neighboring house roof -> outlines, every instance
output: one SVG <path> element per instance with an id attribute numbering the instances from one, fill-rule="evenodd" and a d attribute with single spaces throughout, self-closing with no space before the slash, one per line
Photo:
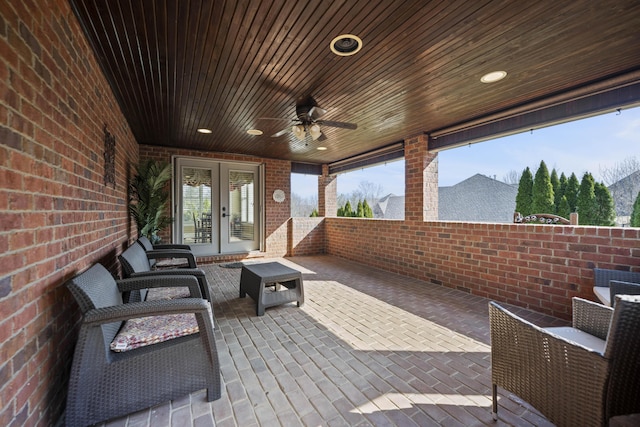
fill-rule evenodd
<path id="1" fill-rule="evenodd" d="M 455 185 L 446 187 L 439 187 L 438 199 L 439 213 L 439 220 L 452 221 L 497 222 L 513 222 L 513 216 L 515 209 L 515 201 L 517 193 L 517 186 L 513 186 L 480 174 L 477 174 Z M 389 194 L 378 201 L 373 207 L 374 217 L 384 219 L 404 219 L 404 196 L 397 196 L 393 194 Z"/>
<path id="2" fill-rule="evenodd" d="M 610 186 L 608 188 L 614 201 L 616 213 L 618 217 L 630 216 L 632 212 L 634 202 L 640 191 L 640 170 L 639 170 L 618 181 Z"/>
<path id="3" fill-rule="evenodd" d="M 476 174 L 452 186 L 440 187 L 438 194 L 439 220 L 448 221 L 494 222 L 512 223 L 515 209 L 517 190 L 517 185 L 510 185 L 480 174 Z M 637 171 L 608 187 L 614 200 L 618 222 L 628 222 L 634 202 L 640 191 L 640 171 Z M 404 196 L 389 194 L 378 201 L 373 207 L 374 217 L 386 219 L 404 219 Z"/>
<path id="4" fill-rule="evenodd" d="M 401 220 L 404 219 L 404 206 L 405 196 L 397 196 L 393 194 L 388 194 L 388 195 L 380 199 L 373 207 L 374 218 L 383 219 L 397 219 Z"/>
<path id="5" fill-rule="evenodd" d="M 505 222 L 513 222 L 513 214 L 516 208 L 516 197 L 519 188 L 480 174 L 475 175 L 449 187 L 438 187 L 438 220 L 444 221 Z"/>

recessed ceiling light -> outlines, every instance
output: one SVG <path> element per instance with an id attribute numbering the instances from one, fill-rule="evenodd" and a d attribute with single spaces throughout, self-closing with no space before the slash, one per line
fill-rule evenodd
<path id="1" fill-rule="evenodd" d="M 256 136 L 263 135 L 263 131 L 262 131 L 258 129 L 248 129 L 247 132 L 250 135 L 254 135 Z"/>
<path id="2" fill-rule="evenodd" d="M 362 47 L 362 40 L 358 37 L 354 35 L 350 34 L 343 34 L 333 39 L 330 44 L 330 48 L 333 53 L 339 56 L 348 56 L 353 55 L 359 51 Z"/>
<path id="3" fill-rule="evenodd" d="M 205 134 L 211 134 L 212 132 L 212 130 L 204 128 L 201 128 L 197 129 L 197 132 Z"/>
<path id="4" fill-rule="evenodd" d="M 321 146 L 320 146 L 316 148 L 318 149 L 316 150 L 322 151 L 327 150 L 327 147 Z"/>
<path id="5" fill-rule="evenodd" d="M 506 77 L 507 73 L 506 71 L 496 71 L 488 73 L 481 77 L 481 82 L 486 83 L 493 83 L 498 81 L 501 80 Z"/>

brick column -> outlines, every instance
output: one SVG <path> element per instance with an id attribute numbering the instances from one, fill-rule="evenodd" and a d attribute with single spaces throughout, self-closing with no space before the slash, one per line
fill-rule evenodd
<path id="1" fill-rule="evenodd" d="M 329 171 L 328 165 L 323 165 L 323 174 L 318 177 L 318 211 L 320 217 L 337 217 L 337 176 L 329 176 L 328 169 Z"/>
<path id="2" fill-rule="evenodd" d="M 412 138 L 405 140 L 405 221 L 433 221 L 438 219 L 438 168 L 437 153 L 428 153 L 428 136 L 423 134 Z"/>

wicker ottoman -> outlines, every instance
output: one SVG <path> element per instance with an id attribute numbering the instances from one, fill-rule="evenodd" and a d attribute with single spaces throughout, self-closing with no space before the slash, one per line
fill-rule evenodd
<path id="1" fill-rule="evenodd" d="M 241 273 L 239 297 L 243 298 L 248 294 L 256 301 L 257 305 L 256 311 L 258 316 L 264 315 L 265 308 L 279 305 L 291 302 L 297 302 L 298 308 L 304 304 L 304 297 L 302 276 L 301 272 L 290 268 L 276 262 L 268 263 L 243 265 Z"/>

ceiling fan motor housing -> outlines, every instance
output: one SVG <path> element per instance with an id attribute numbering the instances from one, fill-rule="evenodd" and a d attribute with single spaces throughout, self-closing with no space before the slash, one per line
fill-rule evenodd
<path id="1" fill-rule="evenodd" d="M 309 117 L 309 112 L 313 106 L 303 105 L 298 105 L 300 106 L 296 106 L 296 114 L 299 120 L 306 124 L 307 123 L 311 120 L 311 117 Z"/>

